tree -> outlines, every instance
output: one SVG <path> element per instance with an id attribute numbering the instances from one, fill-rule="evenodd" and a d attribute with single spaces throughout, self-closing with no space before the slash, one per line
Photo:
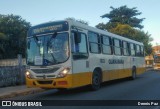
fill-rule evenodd
<path id="1" fill-rule="evenodd" d="M 108 13 L 101 16 L 103 18 L 109 18 L 109 22 L 113 23 L 111 24 L 115 23 L 114 24 L 116 23 L 127 24 L 131 26 L 132 27 L 134 27 L 142 29 L 143 28 L 143 24 L 142 26 L 141 23 L 145 18 L 138 19 L 136 16 L 143 14 L 140 12 L 139 13 L 137 9 L 136 11 L 136 7 L 132 8 L 128 8 L 125 4 L 125 6 L 122 6 L 118 8 L 115 8 L 111 6 L 110 8 L 113 10 L 109 12 L 111 13 Z"/>
<path id="2" fill-rule="evenodd" d="M 23 58 L 25 56 L 25 52 L 26 38 L 27 32 L 30 26 L 30 24 L 31 23 L 27 22 L 19 16 L 11 14 L 12 15 L 0 15 L 0 43 L 1 41 L 0 46 L 0 51 L 3 52 L 3 56 L 0 57 L 3 58 L 16 58 L 17 56 L 17 54 L 22 54 Z"/>
<path id="3" fill-rule="evenodd" d="M 0 58 L 2 58 L 5 52 L 5 50 L 4 46 L 6 42 L 7 38 L 5 34 L 1 33 L 0 34 Z"/>
<path id="4" fill-rule="evenodd" d="M 89 23 L 88 22 L 81 19 L 76 19 L 72 17 L 69 17 L 65 19 L 67 20 L 71 20 L 82 23 L 82 24 L 89 25 Z"/>
<path id="5" fill-rule="evenodd" d="M 141 42 L 143 42 L 145 50 L 146 55 L 148 55 L 152 53 L 152 47 L 151 43 L 150 43 L 153 39 L 149 33 L 141 30 L 139 29 L 143 28 L 143 25 L 140 24 L 144 19 L 145 18 L 139 19 L 134 16 L 140 15 L 142 13 L 135 9 L 137 8 L 131 8 L 131 9 L 126 6 L 122 6 L 119 8 L 115 8 L 111 7 L 112 11 L 108 14 L 104 14 L 104 15 L 100 17 L 105 18 L 107 18 L 106 17 L 110 19 L 106 24 L 104 23 L 99 23 L 96 27 L 103 30 L 106 30 L 115 34 L 117 34 L 127 38 Z"/>

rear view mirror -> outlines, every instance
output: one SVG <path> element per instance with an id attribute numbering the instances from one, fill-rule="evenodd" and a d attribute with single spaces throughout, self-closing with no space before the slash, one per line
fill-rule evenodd
<path id="1" fill-rule="evenodd" d="M 81 42 L 81 33 L 77 32 L 75 32 L 74 37 L 76 45 L 77 44 Z"/>

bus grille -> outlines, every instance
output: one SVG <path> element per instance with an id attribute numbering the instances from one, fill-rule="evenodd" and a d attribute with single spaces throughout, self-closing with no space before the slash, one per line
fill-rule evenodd
<path id="1" fill-rule="evenodd" d="M 59 68 L 52 68 L 48 69 L 31 69 L 32 71 L 38 74 L 41 73 L 52 73 L 56 72 Z"/>
<path id="2" fill-rule="evenodd" d="M 53 81 L 51 80 L 49 81 L 36 81 L 40 84 L 52 84 Z"/>

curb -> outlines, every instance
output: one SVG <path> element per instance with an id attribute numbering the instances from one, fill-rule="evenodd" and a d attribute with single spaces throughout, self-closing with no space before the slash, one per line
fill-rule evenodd
<path id="1" fill-rule="evenodd" d="M 0 100 L 6 99 L 14 97 L 27 95 L 32 94 L 43 92 L 46 90 L 44 89 L 38 89 L 40 88 L 30 89 L 29 88 L 25 90 L 21 90 L 17 92 L 13 92 L 6 94 L 0 95 Z"/>

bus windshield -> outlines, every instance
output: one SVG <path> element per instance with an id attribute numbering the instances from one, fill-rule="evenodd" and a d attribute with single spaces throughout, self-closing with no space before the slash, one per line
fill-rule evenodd
<path id="1" fill-rule="evenodd" d="M 38 36 L 34 36 L 27 39 L 27 64 L 30 65 L 36 66 L 39 65 L 39 66 L 44 65 L 42 66 L 52 65 L 64 62 L 68 59 L 69 55 L 68 38 L 68 33 L 58 33 L 54 34 Z"/>
<path id="2" fill-rule="evenodd" d="M 160 56 L 156 55 L 154 58 L 155 63 L 160 63 Z"/>

